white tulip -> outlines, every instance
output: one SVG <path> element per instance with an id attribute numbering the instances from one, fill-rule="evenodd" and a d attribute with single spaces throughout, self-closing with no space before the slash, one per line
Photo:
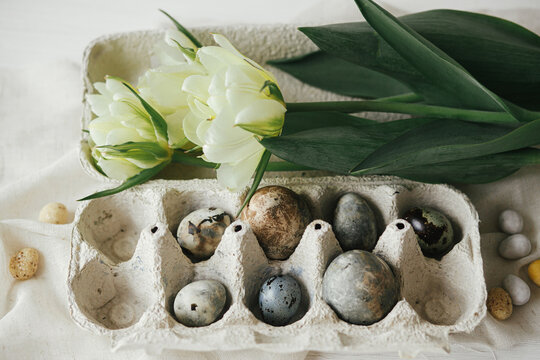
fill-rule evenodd
<path id="1" fill-rule="evenodd" d="M 182 90 L 190 95 L 187 99 L 191 112 L 184 117 L 183 128 L 186 138 L 203 148 L 203 159 L 220 164 L 217 173 L 219 182 L 231 190 L 238 191 L 247 185 L 253 174 L 264 151 L 264 147 L 258 142 L 262 137 L 279 135 L 283 126 L 284 116 L 286 110 L 282 96 L 273 75 L 235 49 L 223 35 L 214 35 L 214 39 L 219 46 L 209 46 L 198 49 L 194 63 L 204 67 L 205 73 L 191 75 L 183 81 Z"/>
<path id="2" fill-rule="evenodd" d="M 107 78 L 105 83 L 95 83 L 94 86 L 99 94 L 88 95 L 87 99 L 97 117 L 89 123 L 90 144 L 92 148 L 92 155 L 97 165 L 108 177 L 120 180 L 125 180 L 139 173 L 143 170 L 151 168 L 163 163 L 169 161 L 172 153 L 167 146 L 167 139 L 160 135 L 154 128 L 149 115 L 138 100 L 122 82 L 114 78 Z"/>

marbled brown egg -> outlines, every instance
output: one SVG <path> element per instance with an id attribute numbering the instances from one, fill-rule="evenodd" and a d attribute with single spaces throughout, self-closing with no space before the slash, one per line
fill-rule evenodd
<path id="1" fill-rule="evenodd" d="M 323 298 L 337 314 L 340 318 L 352 324 L 367 325 L 377 322 L 386 316 L 395 305 L 398 299 L 399 289 L 397 282 L 388 264 L 377 256 L 369 252 L 361 250 L 352 250 L 338 256 L 330 263 L 323 277 Z"/>
<path id="2" fill-rule="evenodd" d="M 306 227 L 312 220 L 311 212 L 303 199 L 297 194 L 291 190 L 280 186 L 268 186 L 257 190 L 242 212 L 241 219 L 249 223 L 251 227 L 266 255 L 270 259 L 285 260 L 293 253 L 301 238 Z"/>
<path id="3" fill-rule="evenodd" d="M 212 256 L 219 243 L 226 228 L 232 222 L 230 217 L 223 209 L 211 207 L 197 210 L 190 213 L 181 221 L 177 231 L 177 240 L 181 247 L 188 250 L 196 260 L 203 260 Z"/>
<path id="4" fill-rule="evenodd" d="M 448 218 L 440 212 L 434 209 L 426 207 L 422 208 L 416 207 L 409 210 L 404 214 L 403 219 L 409 222 L 413 228 L 417 236 L 419 245 L 423 254 L 427 257 L 439 259 L 451 250 L 454 245 L 454 233 L 452 225 Z"/>
<path id="5" fill-rule="evenodd" d="M 346 193 L 339 198 L 334 213 L 333 227 L 336 237 L 344 251 L 356 249 L 371 251 L 375 246 L 377 242 L 377 232 L 375 216 L 372 210 L 366 201 L 359 195 L 355 193 Z"/>

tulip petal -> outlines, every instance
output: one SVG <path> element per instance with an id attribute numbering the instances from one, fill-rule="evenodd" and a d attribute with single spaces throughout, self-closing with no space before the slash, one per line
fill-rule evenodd
<path id="1" fill-rule="evenodd" d="M 262 150 L 253 154 L 240 163 L 235 165 L 227 164 L 222 164 L 217 170 L 217 178 L 220 185 L 225 187 L 231 191 L 238 192 L 247 186 L 256 169 L 264 150 Z"/>
<path id="2" fill-rule="evenodd" d="M 117 159 L 109 160 L 102 158 L 97 159 L 97 164 L 106 175 L 110 178 L 121 180 L 125 180 L 139 173 L 141 169 L 132 163 L 126 160 L 121 159 Z"/>
<path id="3" fill-rule="evenodd" d="M 264 99 L 252 103 L 239 112 L 235 119 L 235 124 L 245 130 L 261 136 L 275 136 L 279 135 L 284 123 L 284 116 L 286 109 L 282 104 L 276 101 Z"/>
<path id="4" fill-rule="evenodd" d="M 181 90 L 191 94 L 197 98 L 202 101 L 206 101 L 209 95 L 208 91 L 211 80 L 208 76 L 197 75 L 193 75 L 186 78 L 182 85 Z"/>
<path id="5" fill-rule="evenodd" d="M 169 143 L 172 148 L 180 148 L 186 144 L 186 137 L 184 133 L 183 126 L 184 119 L 189 111 L 189 108 L 181 108 L 174 113 L 165 117 L 168 127 L 168 135 Z"/>
<path id="6" fill-rule="evenodd" d="M 238 143 L 205 144 L 203 147 L 204 154 L 211 162 L 222 163 L 235 163 L 244 161 L 251 154 L 265 149 L 254 137 L 248 137 Z"/>
<path id="7" fill-rule="evenodd" d="M 190 111 L 183 120 L 183 131 L 188 140 L 197 145 L 202 146 L 203 142 L 200 139 L 197 134 L 197 130 L 199 125 L 202 121 L 206 121 L 193 115 Z"/>

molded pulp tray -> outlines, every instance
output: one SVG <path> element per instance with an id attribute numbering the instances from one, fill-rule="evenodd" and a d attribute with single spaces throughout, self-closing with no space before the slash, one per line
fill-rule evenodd
<path id="1" fill-rule="evenodd" d="M 282 261 L 268 261 L 247 223 L 237 220 L 228 227 L 214 255 L 206 261 L 192 263 L 183 253 L 174 236 L 181 219 L 192 211 L 204 207 L 221 207 L 230 215 L 236 214 L 245 195 L 222 189 L 215 180 L 153 181 L 113 196 L 89 201 L 80 206 L 75 217 L 68 283 L 70 311 L 77 324 L 95 333 L 111 335 L 115 348 L 127 346 L 145 347 L 153 350 L 174 349 L 205 351 L 219 350 L 259 349 L 277 352 L 293 352 L 305 350 L 340 352 L 371 352 L 396 350 L 411 356 L 421 351 L 448 350 L 448 333 L 471 332 L 485 315 L 486 292 L 483 274 L 477 213 L 465 195 L 448 186 L 423 184 L 390 177 L 317 177 L 266 179 L 261 185 L 277 184 L 287 187 L 300 194 L 309 204 L 315 220 L 307 227 L 297 248 L 289 259 Z M 374 252 L 387 261 L 400 282 L 400 299 L 393 309 L 384 319 L 370 326 L 351 325 L 341 320 L 322 299 L 322 277 L 328 264 L 342 252 L 329 224 L 338 196 L 350 191 L 358 193 L 368 201 L 376 213 L 380 237 Z M 216 279 L 226 286 L 228 293 L 226 311 L 218 321 L 206 327 L 190 328 L 176 322 L 172 310 L 172 303 L 177 292 L 188 283 L 201 279 Z M 422 257 L 412 227 L 399 217 L 412 206 L 431 206 L 448 215 L 454 225 L 457 244 L 441 261 Z M 303 294 L 300 313 L 291 325 L 275 328 L 263 322 L 257 304 L 258 290 L 265 278 L 280 273 L 293 275 L 301 284 Z M 111 320 L 111 309 L 121 309 L 120 322 Z"/>

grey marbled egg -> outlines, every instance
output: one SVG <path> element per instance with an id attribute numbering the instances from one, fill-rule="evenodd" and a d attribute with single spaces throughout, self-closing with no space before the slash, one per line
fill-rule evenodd
<path id="1" fill-rule="evenodd" d="M 323 277 L 323 298 L 337 314 L 340 318 L 350 323 L 360 325 L 367 325 L 377 322 L 386 316 L 395 305 L 398 299 L 399 287 L 393 273 L 387 263 L 377 256 L 369 252 L 361 250 L 352 250 L 338 256 L 330 263 Z"/>
<path id="2" fill-rule="evenodd" d="M 451 250 L 454 245 L 454 233 L 452 225 L 448 218 L 440 212 L 434 209 L 426 207 L 422 208 L 417 207 L 409 210 L 404 214 L 403 219 L 409 222 L 413 228 L 417 236 L 419 245 L 423 254 L 427 257 L 439 259 Z"/>
<path id="3" fill-rule="evenodd" d="M 356 249 L 371 251 L 375 246 L 377 242 L 377 233 L 375 216 L 372 210 L 366 201 L 359 195 L 355 193 L 345 193 L 338 201 L 334 212 L 333 229 L 337 239 L 344 251 Z"/>
<path id="4" fill-rule="evenodd" d="M 181 323 L 190 327 L 197 327 L 206 326 L 214 322 L 222 312 L 225 305 L 227 296 L 225 287 L 219 282 L 215 280 L 200 280 L 191 283 L 182 288 L 175 297 L 173 308 L 177 319 Z"/>
<path id="5" fill-rule="evenodd" d="M 259 307 L 262 313 L 264 321 L 269 324 L 276 326 L 282 326 L 287 325 L 297 312 L 298 312 L 302 296 L 300 286 L 294 278 L 288 275 L 273 276 L 265 280 L 260 289 L 259 294 Z"/>
<path id="6" fill-rule="evenodd" d="M 509 274 L 504 278 L 502 286 L 509 294 L 512 300 L 513 305 L 517 305 L 518 306 L 526 304 L 529 301 L 531 293 L 530 289 L 526 282 L 517 276 Z"/>
<path id="7" fill-rule="evenodd" d="M 219 208 L 211 207 L 197 210 L 190 213 L 181 221 L 177 231 L 177 240 L 181 247 L 188 250 L 196 260 L 203 260 L 212 256 L 219 243 L 226 228 L 231 222 L 230 216 L 223 210 Z"/>
<path id="8" fill-rule="evenodd" d="M 515 234 L 506 238 L 500 242 L 498 249 L 500 256 L 506 259 L 512 260 L 521 258 L 528 255 L 531 251 L 532 246 L 530 241 L 525 235 L 521 234 Z"/>

